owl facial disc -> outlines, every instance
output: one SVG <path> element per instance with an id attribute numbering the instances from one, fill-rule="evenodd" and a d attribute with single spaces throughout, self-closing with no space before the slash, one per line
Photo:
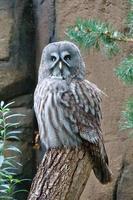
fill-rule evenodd
<path id="1" fill-rule="evenodd" d="M 42 79 L 49 77 L 50 78 L 63 79 L 67 80 L 74 79 L 82 80 L 84 78 L 85 74 L 85 66 L 79 50 L 77 46 L 70 42 L 66 41 L 59 41 L 61 42 L 57 42 L 51 43 L 44 48 L 41 61 L 39 72 L 39 81 Z"/>
<path id="2" fill-rule="evenodd" d="M 51 77 L 54 78 L 65 79 L 68 74 L 70 66 L 69 62 L 71 59 L 70 53 L 67 51 L 60 52 L 60 50 L 57 54 L 57 52 L 52 52 L 51 55 L 51 61 L 54 63 L 51 65 L 52 75 Z"/>

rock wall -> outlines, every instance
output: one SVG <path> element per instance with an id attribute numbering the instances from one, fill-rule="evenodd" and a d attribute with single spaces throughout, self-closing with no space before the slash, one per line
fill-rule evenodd
<path id="1" fill-rule="evenodd" d="M 34 30 L 34 22 L 32 4 L 32 0 L 1 0 L 0 3 L 0 101 L 4 99 L 5 103 L 15 101 L 15 104 L 12 105 L 12 113 L 20 113 L 26 116 L 15 120 L 20 121 L 20 125 L 17 129 L 21 130 L 20 138 L 22 139 L 20 142 L 16 141 L 12 141 L 13 145 L 18 146 L 23 153 L 16 158 L 22 163 L 23 167 L 19 166 L 17 173 L 19 176 L 23 176 L 23 178 L 32 178 L 34 170 L 33 159 L 33 133 L 34 125 L 33 127 L 34 116 L 32 107 L 33 103 L 33 92 L 35 84 L 34 77 L 35 72 L 34 68 L 35 66 L 34 61 L 35 61 Z M 23 195 L 20 196 L 24 199 Z"/>
<path id="2" fill-rule="evenodd" d="M 73 25 L 77 17 L 87 18 L 96 18 L 110 22 L 119 30 L 125 30 L 124 21 L 127 14 L 128 6 L 127 0 L 70 0 L 32 0 L 6 0 L 1 0 L 0 3 L 0 59 L 0 100 L 4 100 L 7 102 L 15 100 L 13 107 L 14 112 L 26 114 L 26 118 L 22 119 L 21 127 L 18 128 L 22 130 L 21 136 L 22 140 L 19 144 L 14 141 L 22 150 L 24 156 L 19 158 L 23 163 L 23 168 L 20 168 L 18 174 L 23 174 L 27 177 L 32 177 L 35 166 L 33 156 L 33 146 L 34 116 L 32 106 L 32 97 L 35 85 L 35 74 L 37 75 L 38 68 L 43 47 L 52 41 L 68 39 L 65 34 L 65 30 L 69 25 Z M 95 83 L 108 95 L 103 98 L 103 129 L 105 142 L 110 161 L 110 165 L 114 175 L 113 182 L 106 186 L 102 186 L 96 179 L 92 173 L 85 188 L 80 200 L 129 200 L 133 199 L 133 159 L 132 151 L 133 141 L 127 137 L 128 132 L 120 133 L 118 126 L 122 108 L 123 110 L 123 103 L 132 92 L 131 90 L 124 86 L 122 82 L 118 80 L 114 74 L 113 70 L 124 56 L 132 50 L 131 45 L 121 44 L 123 51 L 113 59 L 109 60 L 99 52 L 91 51 L 89 52 L 82 49 L 82 54 L 86 64 L 86 78 Z"/>

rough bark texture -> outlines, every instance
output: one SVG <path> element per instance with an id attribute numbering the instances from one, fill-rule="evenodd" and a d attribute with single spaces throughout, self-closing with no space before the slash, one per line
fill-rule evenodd
<path id="1" fill-rule="evenodd" d="M 84 149 L 85 148 L 81 148 L 79 149 L 53 149 L 47 152 L 44 157 L 39 167 L 36 175 L 33 181 L 28 199 L 29 200 L 77 200 L 79 199 L 87 181 L 91 171 L 91 166 L 87 153 Z"/>

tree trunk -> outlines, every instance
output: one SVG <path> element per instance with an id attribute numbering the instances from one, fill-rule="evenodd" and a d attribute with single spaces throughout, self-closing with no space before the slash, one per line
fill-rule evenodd
<path id="1" fill-rule="evenodd" d="M 47 152 L 46 153 L 39 167 L 36 175 L 33 181 L 28 199 L 29 200 L 79 200 L 79 199 L 87 181 L 91 171 L 91 164 L 88 157 L 87 153 L 84 148 L 76 148 L 74 149 L 52 149 Z"/>

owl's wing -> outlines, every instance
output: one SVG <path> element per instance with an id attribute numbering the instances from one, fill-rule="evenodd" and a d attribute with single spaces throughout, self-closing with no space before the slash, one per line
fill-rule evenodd
<path id="1" fill-rule="evenodd" d="M 105 148 L 102 135 L 101 128 L 101 119 L 102 117 L 100 105 L 101 101 L 101 97 L 102 91 L 99 90 L 96 85 L 93 84 L 86 80 L 84 81 L 76 81 L 71 83 L 70 88 L 72 93 L 69 94 L 69 98 L 70 99 L 65 99 L 69 101 L 69 105 L 67 109 L 67 110 L 70 109 L 69 116 L 73 115 L 73 118 L 75 118 L 75 124 L 78 128 L 79 135 L 83 142 L 83 143 L 88 149 L 89 154 L 92 161 L 93 167 L 94 172 L 97 178 L 104 184 L 111 181 L 111 173 L 109 169 L 108 168 L 108 159 Z M 66 97 L 67 98 L 67 94 Z"/>

